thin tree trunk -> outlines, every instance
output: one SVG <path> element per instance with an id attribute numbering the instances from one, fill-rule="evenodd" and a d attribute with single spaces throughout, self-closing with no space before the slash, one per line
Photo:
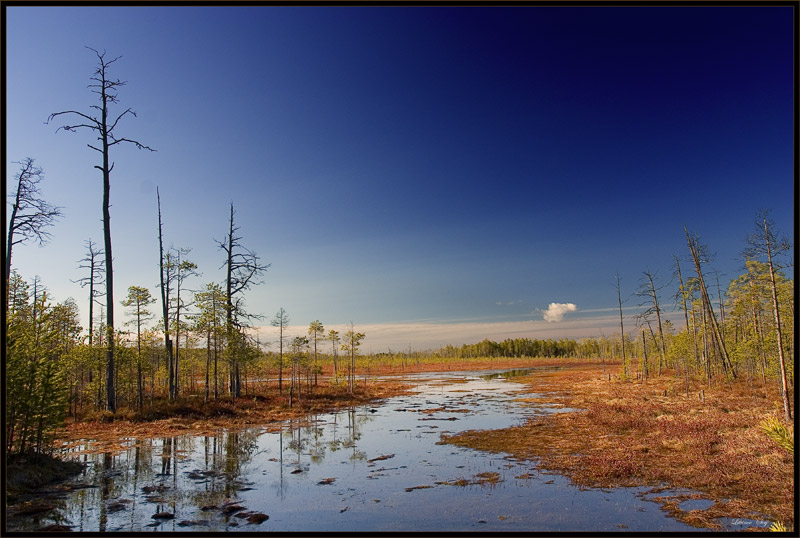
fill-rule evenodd
<path id="1" fill-rule="evenodd" d="M 682 300 L 685 323 L 687 333 L 687 337 L 690 335 L 689 330 L 689 320 L 686 299 L 686 294 L 679 263 L 677 256 L 674 256 L 680 285 L 680 291 Z M 690 373 L 688 356 L 685 360 L 685 373 L 684 371 L 686 385 L 687 397 L 689 392 L 689 379 Z M 696 347 L 694 344 L 694 335 L 692 332 L 692 348 L 696 363 L 697 359 L 696 352 Z"/>
<path id="2" fill-rule="evenodd" d="M 765 392 L 765 396 L 768 396 L 767 390 L 766 371 L 766 360 L 763 335 L 760 322 L 759 322 L 758 309 L 759 311 L 755 290 L 755 285 L 752 271 L 749 271 L 749 280 L 751 292 L 751 308 L 753 317 L 754 331 L 759 353 L 759 363 L 762 379 L 763 387 Z"/>
<path id="3" fill-rule="evenodd" d="M 770 273 L 771 292 L 776 326 L 776 332 L 779 361 L 781 369 L 781 386 L 783 403 L 785 418 L 788 423 L 792 420 L 792 415 L 788 393 L 787 374 L 782 339 L 782 333 L 776 283 L 775 274 L 772 258 L 772 246 L 770 240 L 770 234 L 767 223 L 766 218 L 763 220 L 765 233 L 768 262 Z"/>
<path id="4" fill-rule="evenodd" d="M 643 328 L 641 334 L 642 338 L 643 358 L 643 383 L 648 377 L 648 361 L 646 349 L 646 341 L 645 332 Z"/>
<path id="5" fill-rule="evenodd" d="M 656 314 L 658 326 L 659 340 L 659 354 L 658 375 L 661 375 L 663 363 L 665 362 L 665 346 L 659 305 L 652 275 L 649 273 L 645 273 L 648 279 L 650 286 L 650 290 L 654 305 L 654 309 Z"/>
<path id="6" fill-rule="evenodd" d="M 165 347 L 167 351 L 168 369 L 168 397 L 173 400 L 174 384 L 173 359 L 173 354 L 172 341 L 169 337 L 169 278 L 165 278 L 165 270 L 163 242 L 161 210 L 159 189 L 157 187 L 159 238 L 159 250 L 160 256 L 159 260 L 160 272 L 160 288 L 162 303 L 162 310 L 164 326 L 164 331 Z"/>
<path id="7" fill-rule="evenodd" d="M 205 378 L 205 392 L 204 401 L 207 402 L 209 401 L 210 386 L 210 371 L 212 354 L 211 349 L 211 330 L 210 327 L 207 331 L 207 356 Z"/>
<path id="8" fill-rule="evenodd" d="M 179 273 L 177 279 L 176 295 L 177 297 L 176 312 L 175 335 L 174 375 L 173 392 L 170 399 L 177 400 L 179 393 L 179 361 L 180 339 L 180 312 L 181 308 L 180 299 L 180 292 L 181 278 Z M 178 258 L 178 265 L 180 268 L 180 255 Z"/>
<path id="9" fill-rule="evenodd" d="M 12 211 L 10 219 L 7 240 L 7 246 L 6 271 L 5 275 L 7 295 L 6 296 L 6 305 L 8 308 L 8 298 L 9 300 L 8 288 L 10 280 L 11 260 L 13 241 L 13 235 L 17 210 L 20 200 L 20 189 L 18 185 L 14 206 L 12 206 Z"/>
<path id="10" fill-rule="evenodd" d="M 687 240 L 694 263 L 698 278 L 701 293 L 701 297 L 707 311 L 712 331 L 717 347 L 721 354 L 722 364 L 726 374 L 730 371 L 733 378 L 737 377 L 735 370 L 729 358 L 721 331 L 714 314 L 713 309 L 705 284 L 700 266 L 700 262 L 696 251 L 695 246 L 690 237 L 687 229 L 685 229 Z"/>
<path id="11" fill-rule="evenodd" d="M 137 303 L 137 378 L 138 400 L 138 405 L 140 410 L 143 409 L 143 379 L 142 374 L 141 351 L 141 306 Z"/>
<path id="12" fill-rule="evenodd" d="M 621 338 L 621 346 L 623 366 L 623 377 L 627 380 L 628 373 L 627 370 L 627 364 L 625 351 L 624 334 L 622 307 L 621 295 L 620 286 L 620 280 L 619 275 L 617 272 L 616 277 L 618 295 L 619 313 L 620 322 Z"/>
<path id="13" fill-rule="evenodd" d="M 110 173 L 113 166 L 109 164 L 109 149 L 107 119 L 107 104 L 108 96 L 106 92 L 105 75 L 105 66 L 103 65 L 100 73 L 102 78 L 101 91 L 102 108 L 101 113 L 101 131 L 103 162 L 102 170 L 103 176 L 103 223 L 105 258 L 106 305 L 107 345 L 106 359 L 107 365 L 106 391 L 108 411 L 116 412 L 116 394 L 115 390 L 114 323 L 113 278 L 113 267 L 112 246 L 110 226 Z"/>

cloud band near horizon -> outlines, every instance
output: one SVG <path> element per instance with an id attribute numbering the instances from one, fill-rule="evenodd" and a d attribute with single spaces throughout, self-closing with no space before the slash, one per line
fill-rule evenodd
<path id="1" fill-rule="evenodd" d="M 508 339 L 522 338 L 543 339 L 609 337 L 619 333 L 619 316 L 608 315 L 569 320 L 563 320 L 557 325 L 543 320 L 531 321 L 439 323 L 431 322 L 418 322 L 355 324 L 354 330 L 367 334 L 360 351 L 365 354 L 391 351 L 426 350 L 435 350 L 448 345 L 459 347 L 464 344 L 473 344 L 486 339 L 498 342 Z M 255 327 L 262 344 L 266 344 L 270 350 L 277 350 L 278 329 L 271 326 Z M 296 325 L 285 328 L 284 339 L 307 335 L 308 327 Z M 681 311 L 662 314 L 662 320 L 670 319 L 678 330 L 684 322 Z M 349 324 L 325 325 L 325 334 L 332 328 L 342 335 L 351 328 Z M 331 341 L 320 339 L 317 347 L 324 353 L 331 353 Z M 635 324 L 626 322 L 626 333 L 637 330 Z"/>

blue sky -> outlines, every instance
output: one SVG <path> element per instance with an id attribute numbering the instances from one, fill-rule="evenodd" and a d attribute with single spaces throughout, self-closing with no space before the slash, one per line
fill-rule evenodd
<path id="1" fill-rule="evenodd" d="M 70 281 L 83 276 L 77 268 L 87 237 L 102 244 L 102 183 L 90 132 L 55 133 L 58 123 L 44 124 L 50 112 L 72 109 L 88 112 L 95 101 L 86 86 L 97 62 L 87 45 L 121 58 L 110 73 L 129 83 L 119 91 L 120 112 L 130 106 L 139 116 L 122 120 L 117 131 L 157 149 L 156 154 L 118 145 L 112 156 L 111 216 L 116 298 L 123 299 L 129 285 L 145 285 L 157 296 L 158 271 L 156 185 L 161 191 L 165 242 L 188 249 L 203 275 L 188 284 L 190 288 L 221 280 L 223 256 L 212 240 L 224 238 L 231 201 L 245 245 L 273 266 L 246 298 L 250 310 L 269 319 L 283 306 L 298 327 L 318 318 L 328 327 L 352 322 L 366 328 L 370 347 L 421 347 L 502 337 L 512 325 L 516 336 L 525 336 L 522 322 L 531 323 L 529 336 L 613 334 L 614 275 L 619 270 L 624 298 L 633 294 L 646 268 L 669 280 L 673 254 L 686 255 L 684 224 L 710 246 L 723 283 L 738 275 L 744 241 L 759 207 L 771 209 L 778 228 L 789 234 L 794 225 L 792 8 L 728 6 L 548 7 L 316 7 L 6 7 L 6 177 L 12 179 L 22 158 L 32 156 L 47 174 L 42 188 L 48 201 L 65 208 L 48 247 L 17 246 L 11 262 L 27 279 L 38 273 L 57 301 L 72 296 L 85 311 L 86 291 Z M 559 323 L 543 322 L 543 312 L 551 302 L 577 304 Z M 408 328 L 422 325 L 440 336 L 416 339 Z M 370 338 L 370 333 L 390 334 L 396 326 L 405 330 L 399 340 Z M 462 333 L 435 329 L 464 322 Z M 633 315 L 638 298 L 628 298 L 626 314 Z"/>

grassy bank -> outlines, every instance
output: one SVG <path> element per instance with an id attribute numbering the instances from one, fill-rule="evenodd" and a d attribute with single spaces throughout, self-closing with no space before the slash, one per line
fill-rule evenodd
<path id="1" fill-rule="evenodd" d="M 763 390 L 740 382 L 712 387 L 694 384 L 687 395 L 681 382 L 665 376 L 641 383 L 621 382 L 616 374 L 603 373 L 599 364 L 539 373 L 525 378 L 514 378 L 545 397 L 539 399 L 579 410 L 536 418 L 520 426 L 500 430 L 470 431 L 444 438 L 446 442 L 483 450 L 506 452 L 516 457 L 537 460 L 542 468 L 562 472 L 578 485 L 600 487 L 646 485 L 696 489 L 717 502 L 708 510 L 683 512 L 676 507 L 683 498 L 663 499 L 663 506 L 686 523 L 700 527 L 716 528 L 714 517 L 767 518 L 794 525 L 794 467 L 792 454 L 768 438 L 760 428 L 762 419 L 780 414 L 780 396 L 775 392 L 766 398 Z"/>

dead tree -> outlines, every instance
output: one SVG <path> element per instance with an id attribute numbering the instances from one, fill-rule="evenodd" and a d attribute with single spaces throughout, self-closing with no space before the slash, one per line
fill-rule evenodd
<path id="1" fill-rule="evenodd" d="M 787 373 L 783 345 L 783 339 L 775 274 L 776 265 L 775 258 L 791 250 L 791 245 L 787 238 L 777 236 L 774 227 L 774 222 L 770 219 L 768 211 L 760 211 L 756 219 L 756 232 L 748 237 L 748 247 L 745 251 L 745 256 L 749 258 L 756 258 L 766 256 L 770 277 L 770 285 L 776 329 L 776 333 L 779 361 L 781 369 L 781 387 L 784 410 L 784 414 L 787 421 L 791 421 L 792 415 L 788 393 Z"/>
<path id="2" fill-rule="evenodd" d="M 89 286 L 89 323 L 88 327 L 89 345 L 91 348 L 93 341 L 93 306 L 95 303 L 102 304 L 96 299 L 104 294 L 98 287 L 103 283 L 103 269 L 98 258 L 103 254 L 103 250 L 96 250 L 96 244 L 90 239 L 85 241 L 87 249 L 87 253 L 86 257 L 80 260 L 78 268 L 88 270 L 88 275 L 73 281 L 83 287 Z"/>
<path id="3" fill-rule="evenodd" d="M 657 345 L 659 352 L 658 375 L 661 375 L 665 360 L 665 343 L 663 333 L 662 323 L 660 314 L 661 310 L 659 305 L 657 291 L 661 289 L 655 287 L 655 274 L 649 271 L 644 271 L 643 273 L 645 280 L 640 287 L 637 295 L 641 297 L 646 297 L 651 304 L 644 312 L 645 317 L 649 317 L 652 313 L 656 316 L 659 339 L 657 341 Z M 639 305 L 644 307 L 644 304 Z"/>
<path id="4" fill-rule="evenodd" d="M 627 381 L 627 365 L 625 349 L 624 334 L 623 318 L 622 309 L 622 303 L 620 285 L 620 279 L 618 271 L 616 274 L 616 286 L 618 294 L 619 316 L 620 320 L 621 342 L 622 357 L 623 367 L 623 376 Z"/>
<path id="5" fill-rule="evenodd" d="M 167 352 L 168 380 L 168 392 L 170 399 L 173 399 L 175 390 L 173 346 L 170 336 L 170 291 L 171 285 L 175 277 L 175 264 L 171 261 L 171 256 L 169 250 L 165 256 L 163 245 L 163 227 L 161 215 L 160 194 L 157 186 L 158 227 L 159 251 L 160 287 L 162 310 L 162 316 L 165 345 Z"/>
<path id="6" fill-rule="evenodd" d="M 241 380 L 239 370 L 239 363 L 236 351 L 231 344 L 236 341 L 234 332 L 242 330 L 244 320 L 259 317 L 248 313 L 243 309 L 244 303 L 241 295 L 253 285 L 263 283 L 257 279 L 271 266 L 261 264 L 258 255 L 241 245 L 242 237 L 236 235 L 239 229 L 234 223 L 235 210 L 231 202 L 228 232 L 226 238 L 222 241 L 216 241 L 219 248 L 225 252 L 225 260 L 221 267 L 226 267 L 226 335 L 228 344 L 227 349 L 231 363 L 231 392 L 233 398 L 241 396 Z"/>
<path id="7" fill-rule="evenodd" d="M 40 167 L 35 166 L 35 160 L 29 157 L 19 162 L 20 170 L 14 178 L 17 186 L 12 197 L 10 218 L 8 228 L 6 251 L 5 282 L 7 287 L 11 272 L 12 246 L 33 239 L 41 246 L 48 242 L 51 236 L 47 228 L 53 225 L 58 217 L 62 216 L 61 208 L 48 204 L 41 196 L 39 185 L 44 176 L 43 171 Z"/>
<path id="8" fill-rule="evenodd" d="M 110 160 L 110 148 L 123 142 L 135 145 L 138 149 L 155 150 L 135 140 L 116 135 L 115 130 L 120 120 L 128 114 L 137 116 L 130 107 L 114 118 L 109 116 L 109 105 L 118 103 L 117 93 L 118 88 L 126 84 L 122 80 L 108 78 L 107 70 L 119 57 L 109 60 L 105 60 L 105 51 L 101 53 L 94 49 L 87 47 L 95 53 L 98 59 L 98 66 L 90 80 L 89 89 L 100 97 L 100 105 L 92 105 L 91 108 L 99 112 L 99 116 L 73 110 L 69 110 L 53 113 L 48 118 L 47 123 L 63 115 L 76 117 L 79 123 L 62 126 L 56 129 L 73 132 L 84 127 L 97 134 L 97 138 L 100 142 L 99 146 L 87 144 L 90 148 L 102 154 L 102 165 L 94 165 L 103 175 L 103 202 L 102 206 L 104 239 L 106 295 L 107 367 L 107 406 L 110 411 L 116 412 L 116 404 L 114 353 L 114 316 L 112 248 L 110 226 L 110 175 L 114 165 Z"/>
<path id="9" fill-rule="evenodd" d="M 690 331 L 689 318 L 687 303 L 687 293 L 681 271 L 678 257 L 673 254 L 676 266 L 676 274 L 679 280 L 680 287 L 676 295 L 676 298 L 680 296 L 684 313 L 687 336 L 691 337 L 691 345 L 694 357 L 695 363 L 698 361 L 696 344 L 695 339 L 695 334 L 693 330 Z M 688 395 L 689 379 L 689 360 L 687 356 L 685 360 L 685 379 Z"/>
<path id="10" fill-rule="evenodd" d="M 728 355 L 724 340 L 714 312 L 712 303 L 708 294 L 701 268 L 701 259 L 707 257 L 704 247 L 699 244 L 699 240 L 695 237 L 690 236 L 688 230 L 684 225 L 687 241 L 696 271 L 701 297 L 704 307 L 704 311 L 711 328 L 714 342 L 721 356 L 723 369 L 726 375 L 730 375 L 735 379 L 737 375 Z"/>
<path id="11" fill-rule="evenodd" d="M 103 250 L 95 250 L 96 244 L 89 238 L 85 243 L 87 247 L 87 256 L 79 261 L 79 269 L 84 269 L 88 270 L 89 274 L 71 282 L 78 283 L 83 287 L 89 286 L 88 337 L 88 341 L 90 352 L 94 358 L 93 353 L 94 333 L 93 329 L 94 325 L 93 308 L 95 303 L 102 305 L 98 298 L 104 295 L 99 286 L 103 284 L 103 268 L 100 262 L 99 257 L 103 254 Z M 88 371 L 88 381 L 90 384 L 93 380 L 93 369 L 90 367 Z"/>

